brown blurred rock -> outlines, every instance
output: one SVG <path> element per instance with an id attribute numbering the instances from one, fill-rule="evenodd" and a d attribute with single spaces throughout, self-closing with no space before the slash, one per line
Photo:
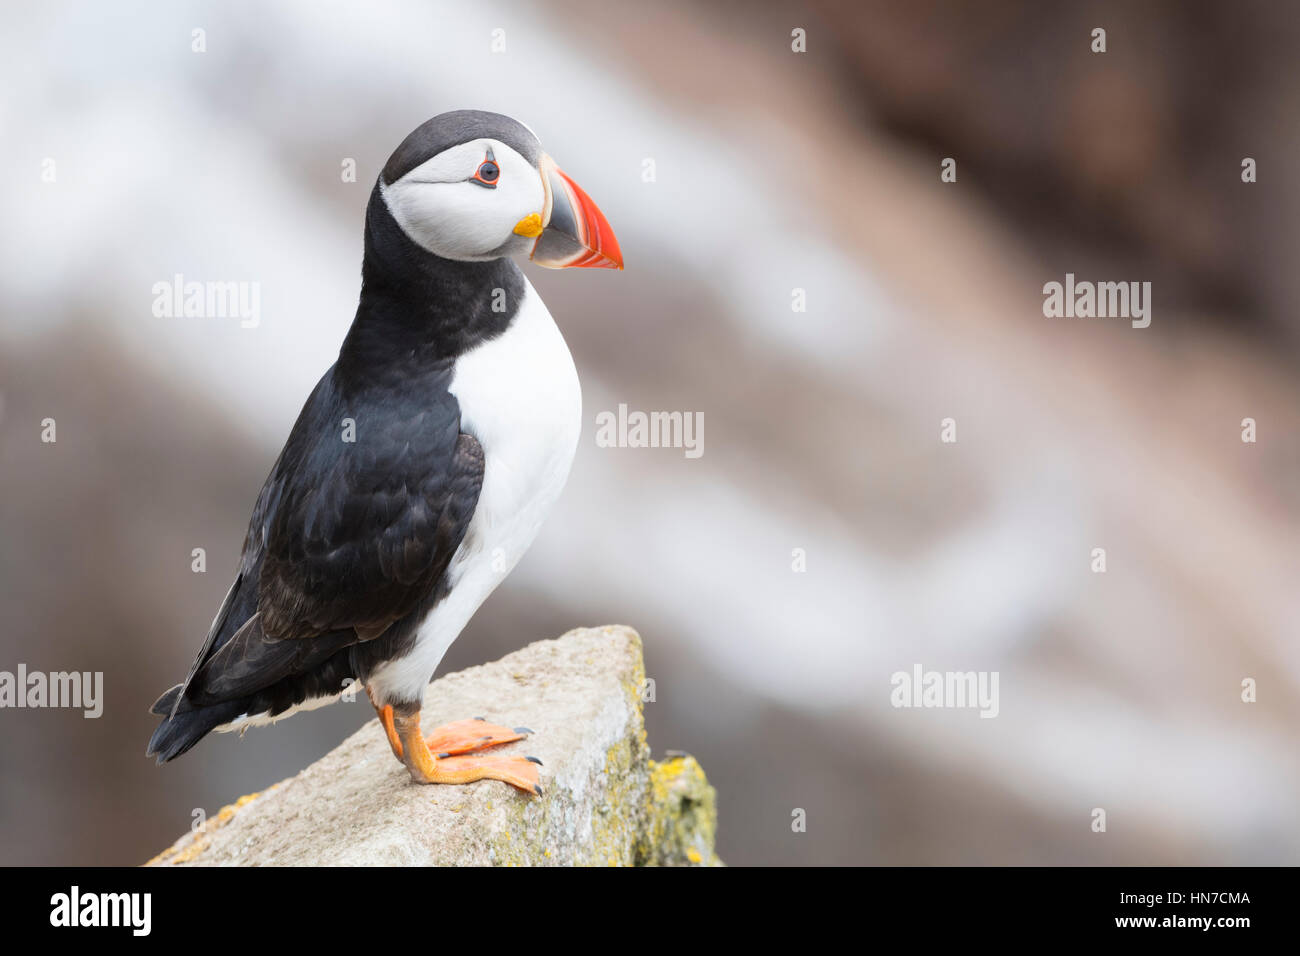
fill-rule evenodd
<path id="1" fill-rule="evenodd" d="M 1300 343 L 1300 322 L 1290 305 L 1300 291 L 1300 280 L 1279 252 L 1295 246 L 1300 190 L 1284 172 L 1296 140 L 1295 124 L 1281 121 L 1300 108 L 1300 83 L 1292 78 L 1300 21 L 1291 5 L 1278 3 L 1188 4 L 1170 0 L 1041 4 L 1028 0 L 892 2 L 885 0 L 818 0 L 812 6 L 826 22 L 821 49 L 841 59 L 848 91 L 862 95 L 873 123 L 934 154 L 935 177 L 940 156 L 958 159 L 959 182 L 991 199 L 1031 235 L 1039 252 L 1068 266 L 1093 259 L 1159 284 L 1164 306 L 1213 307 L 1241 314 Z M 1258 183 L 1241 183 L 1241 161 L 1249 155 L 1261 164 Z M 1107 31 L 1107 52 L 1091 52 L 1091 31 L 1099 26 Z"/>

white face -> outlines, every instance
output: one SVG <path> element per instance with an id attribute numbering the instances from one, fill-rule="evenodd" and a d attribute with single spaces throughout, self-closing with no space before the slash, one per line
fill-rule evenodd
<path id="1" fill-rule="evenodd" d="M 540 172 L 510 146 L 489 137 L 454 146 L 430 158 L 396 181 L 380 188 L 390 213 L 409 238 L 428 251 L 444 258 L 459 260 L 486 260 L 530 251 L 536 239 L 514 233 L 515 227 L 530 214 L 543 215 L 545 195 Z M 489 185 L 475 177 L 491 179 L 491 168 L 482 165 L 490 159 L 498 173 Z"/>

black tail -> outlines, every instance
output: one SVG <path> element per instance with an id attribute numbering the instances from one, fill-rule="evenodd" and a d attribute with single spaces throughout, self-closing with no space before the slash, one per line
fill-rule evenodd
<path id="1" fill-rule="evenodd" d="M 187 699 L 183 701 L 174 716 L 167 717 L 183 686 L 178 684 L 163 694 L 151 707 L 151 712 L 165 718 L 152 735 L 146 752 L 147 756 L 157 756 L 159 765 L 184 753 L 215 728 L 230 721 L 246 712 L 248 702 L 244 700 L 227 701 L 208 707 L 193 707 Z"/>

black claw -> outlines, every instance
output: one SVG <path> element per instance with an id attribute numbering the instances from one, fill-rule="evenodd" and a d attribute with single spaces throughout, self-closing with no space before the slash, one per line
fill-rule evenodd
<path id="1" fill-rule="evenodd" d="M 436 755 L 439 759 L 443 759 L 447 758 L 451 756 L 451 754 L 447 752 L 443 752 Z"/>
<path id="2" fill-rule="evenodd" d="M 543 796 L 543 792 L 541 786 L 536 784 L 532 791 L 539 797 Z"/>
<path id="3" fill-rule="evenodd" d="M 526 734 L 531 734 L 535 732 L 528 727 L 521 726 L 513 728 L 515 733 Z"/>
<path id="4" fill-rule="evenodd" d="M 481 716 L 476 716 L 472 718 L 472 719 L 480 721 L 486 721 L 486 718 Z"/>
<path id="5" fill-rule="evenodd" d="M 525 759 L 536 764 L 540 766 L 544 766 L 543 761 L 535 756 L 526 756 Z"/>

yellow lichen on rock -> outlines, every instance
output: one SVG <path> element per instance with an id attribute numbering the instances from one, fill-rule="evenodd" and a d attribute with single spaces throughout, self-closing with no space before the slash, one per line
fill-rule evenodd
<path id="1" fill-rule="evenodd" d="M 650 761 L 649 769 L 650 785 L 648 822 L 641 848 L 641 864 L 650 866 L 681 865 L 722 866 L 714 850 L 717 824 L 716 791 L 708 782 L 703 770 L 693 756 L 683 754 L 672 756 L 662 762 Z"/>
<path id="2" fill-rule="evenodd" d="M 274 789 L 278 784 L 265 790 L 241 796 L 234 803 L 223 806 L 216 815 L 208 819 L 198 828 L 169 847 L 147 862 L 144 866 L 178 865 L 192 861 L 205 851 L 210 843 L 212 834 L 229 823 L 240 809 L 251 803 L 264 793 Z"/>

